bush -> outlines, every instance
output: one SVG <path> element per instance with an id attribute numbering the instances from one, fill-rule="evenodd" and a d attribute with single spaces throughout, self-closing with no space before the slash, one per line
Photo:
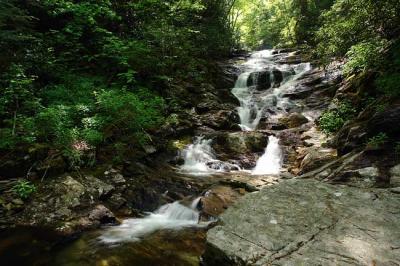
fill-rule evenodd
<path id="1" fill-rule="evenodd" d="M 380 132 L 379 134 L 369 139 L 367 145 L 368 146 L 371 148 L 375 148 L 373 149 L 379 148 L 383 145 L 388 141 L 388 137 L 386 133 Z"/>
<path id="2" fill-rule="evenodd" d="M 345 123 L 347 121 L 354 117 L 355 113 L 356 115 L 356 110 L 349 101 L 345 101 L 341 102 L 336 102 L 337 106 L 335 109 L 328 110 L 323 113 L 319 120 L 319 126 L 322 130 L 324 132 L 327 134 L 334 133 L 338 131 Z"/>
<path id="3" fill-rule="evenodd" d="M 12 190 L 22 199 L 28 199 L 31 195 L 33 193 L 37 190 L 36 189 L 35 185 L 28 181 L 24 180 L 20 180 L 13 186 Z"/>
<path id="4" fill-rule="evenodd" d="M 373 41 L 368 41 L 357 44 L 353 46 L 349 50 L 346 55 L 349 60 L 345 65 L 343 71 L 345 75 L 350 75 L 354 73 L 364 72 L 368 69 L 379 67 L 382 63 L 382 53 L 384 49 L 387 45 L 387 42 L 382 40 L 371 40 Z"/>
<path id="5" fill-rule="evenodd" d="M 146 142 L 147 136 L 146 130 L 154 129 L 163 122 L 163 116 L 164 102 L 162 98 L 156 96 L 143 88 L 136 93 L 125 91 L 112 90 L 106 91 L 102 91 L 96 96 L 97 102 L 98 113 L 96 117 L 106 137 L 109 136 L 121 136 L 131 134 L 133 134 L 137 136 L 140 143 Z"/>

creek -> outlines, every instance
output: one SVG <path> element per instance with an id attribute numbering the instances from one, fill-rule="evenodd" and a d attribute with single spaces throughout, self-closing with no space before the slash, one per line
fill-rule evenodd
<path id="1" fill-rule="evenodd" d="M 177 201 L 164 205 L 140 218 L 123 219 L 119 225 L 105 227 L 99 230 L 89 232 L 65 242 L 54 241 L 55 237 L 22 229 L 4 235 L 0 241 L 0 258 L 3 265 L 157 265 L 199 265 L 201 255 L 204 250 L 206 230 L 217 217 L 202 217 L 200 207 L 201 197 L 183 201 Z M 272 121 L 289 114 L 296 104 L 284 96 L 285 92 L 295 87 L 299 78 L 311 69 L 310 63 L 288 64 L 276 62 L 279 59 L 292 54 L 276 54 L 272 49 L 252 53 L 244 62 L 237 65 L 241 72 L 231 93 L 238 99 L 237 113 L 240 119 L 239 126 L 242 132 L 257 132 L 261 121 Z M 240 163 L 221 157 L 213 147 L 215 140 L 205 134 L 201 134 L 179 154 L 185 162 L 177 170 L 177 174 L 190 176 L 193 180 L 214 177 L 217 184 L 220 175 L 240 174 L 253 176 L 262 175 L 279 175 L 283 162 L 283 153 L 278 137 L 271 135 L 267 136 L 268 142 L 263 154 L 258 154 L 256 164 L 251 167 L 247 167 Z"/>

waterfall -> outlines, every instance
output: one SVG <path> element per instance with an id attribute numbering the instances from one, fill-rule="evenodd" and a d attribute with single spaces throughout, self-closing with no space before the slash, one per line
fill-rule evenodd
<path id="1" fill-rule="evenodd" d="M 303 63 L 291 66 L 287 65 L 280 65 L 273 62 L 273 50 L 263 50 L 252 54 L 249 60 L 241 66 L 242 72 L 239 76 L 231 93 L 239 100 L 240 105 L 237 109 L 240 119 L 240 126 L 243 131 L 252 131 L 256 129 L 260 122 L 266 109 L 271 108 L 285 109 L 291 105 L 289 99 L 281 97 L 285 90 L 293 86 L 298 78 L 311 69 L 310 63 Z M 263 91 L 259 92 L 256 88 L 260 85 L 269 85 Z M 277 81 L 276 74 L 279 74 L 279 80 Z"/>
<path id="2" fill-rule="evenodd" d="M 241 170 L 240 166 L 228 162 L 224 162 L 217 159 L 213 150 L 211 146 L 212 140 L 201 137 L 197 137 L 194 142 L 194 143 L 189 145 L 183 150 L 182 155 L 184 160 L 184 164 L 180 168 L 182 172 L 187 173 L 191 175 L 196 175 L 200 176 L 205 175 L 221 172 L 236 171 Z"/>
<path id="3" fill-rule="evenodd" d="M 255 52 L 250 56 L 253 58 L 267 58 L 272 56 L 273 52 L 273 50 L 263 50 Z"/>
<path id="4" fill-rule="evenodd" d="M 126 219 L 118 226 L 108 227 L 98 239 L 102 242 L 112 244 L 123 242 L 131 242 L 138 241 L 143 237 L 160 230 L 166 229 L 171 230 L 177 230 L 188 227 L 202 227 L 207 225 L 209 223 L 199 223 L 199 213 L 196 208 L 201 198 L 198 198 L 193 201 L 189 207 L 182 204 L 178 201 L 164 205 L 154 212 L 143 218 Z"/>
<path id="5" fill-rule="evenodd" d="M 207 164 L 208 162 L 215 161 L 216 159 L 214 152 L 211 146 L 211 140 L 204 139 L 201 137 L 197 137 L 193 144 L 191 144 L 185 148 L 184 152 L 183 150 L 184 165 L 181 166 L 181 170 L 193 174 L 207 174 L 213 171 Z"/>
<path id="6" fill-rule="evenodd" d="M 258 160 L 255 168 L 253 169 L 252 174 L 255 175 L 279 174 L 282 164 L 282 153 L 281 149 L 279 145 L 279 139 L 273 136 L 269 136 L 269 142 L 265 151 L 264 155 Z"/>

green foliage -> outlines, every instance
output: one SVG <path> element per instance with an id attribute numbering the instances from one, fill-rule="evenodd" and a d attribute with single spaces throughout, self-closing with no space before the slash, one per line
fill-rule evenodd
<path id="1" fill-rule="evenodd" d="M 95 123 L 98 123 L 107 136 L 115 135 L 119 136 L 129 134 L 136 134 L 140 142 L 146 142 L 147 135 L 145 130 L 153 129 L 163 122 L 163 113 L 164 103 L 162 98 L 154 96 L 148 90 L 142 89 L 137 93 L 134 93 L 126 91 L 115 91 L 117 90 L 102 91 L 96 96 L 97 102 L 98 114 L 94 119 Z"/>
<path id="2" fill-rule="evenodd" d="M 400 10 L 400 5 L 398 1 L 387 0 L 383 1 L 367 0 L 355 0 L 351 1 L 343 0 L 336 0 L 334 4 L 329 11 L 323 13 L 322 17 L 323 23 L 322 27 L 318 30 L 317 35 L 318 44 L 317 51 L 320 56 L 343 56 L 349 51 L 352 46 L 364 43 L 358 50 L 359 50 L 368 43 L 391 38 L 397 32 L 399 25 L 399 18 L 398 14 Z"/>
<path id="3" fill-rule="evenodd" d="M 308 44 L 309 45 L 313 44 L 315 32 L 321 24 L 319 18 L 320 14 L 327 9 L 333 4 L 333 0 L 267 0 L 250 1 L 240 0 L 236 2 L 235 7 L 232 12 L 234 17 L 238 16 L 236 26 L 238 34 L 246 46 L 252 48 L 258 48 L 261 46 L 288 46 Z"/>
<path id="4" fill-rule="evenodd" d="M 350 102 L 346 101 L 336 102 L 336 108 L 329 110 L 325 111 L 322 115 L 319 120 L 319 127 L 327 134 L 334 133 L 341 129 L 345 122 L 353 118 L 356 113 L 355 109 Z"/>
<path id="5" fill-rule="evenodd" d="M 386 56 L 385 64 L 383 68 L 382 74 L 378 77 L 375 83 L 377 88 L 379 92 L 383 93 L 385 95 L 392 97 L 400 97 L 400 43 L 398 40 L 391 45 L 389 50 Z"/>
<path id="6" fill-rule="evenodd" d="M 382 63 L 382 52 L 385 48 L 387 46 L 387 42 L 383 40 L 379 41 L 375 40 L 370 42 L 362 42 L 353 46 L 349 50 L 346 55 L 349 60 L 345 65 L 343 71 L 345 75 L 350 75 L 354 73 L 364 72 L 366 70 L 379 67 Z"/>
<path id="7" fill-rule="evenodd" d="M 28 199 L 31 195 L 33 193 L 37 190 L 36 189 L 35 185 L 30 182 L 26 180 L 20 180 L 13 186 L 12 190 L 22 199 Z"/>
<path id="8" fill-rule="evenodd" d="M 367 145 L 372 148 L 379 148 L 387 142 L 389 138 L 388 137 L 386 133 L 380 132 L 379 134 L 373 137 L 368 140 Z"/>
<path id="9" fill-rule="evenodd" d="M 215 1 L 197 0 L 178 1 L 174 0 L 159 1 L 155 0 L 133 1 L 94 1 L 90 0 L 74 1 L 61 0 L 25 1 L 10 0 L 0 2 L 0 150 L 12 150 L 21 145 L 29 145 L 36 142 L 48 143 L 69 158 L 71 165 L 79 166 L 103 144 L 114 144 L 121 139 L 128 140 L 134 145 L 142 145 L 150 140 L 151 136 L 164 120 L 165 101 L 159 95 L 170 97 L 169 92 L 171 84 L 182 82 L 201 83 L 208 79 L 208 59 L 228 55 L 233 46 L 232 29 L 229 14 L 234 0 Z"/>

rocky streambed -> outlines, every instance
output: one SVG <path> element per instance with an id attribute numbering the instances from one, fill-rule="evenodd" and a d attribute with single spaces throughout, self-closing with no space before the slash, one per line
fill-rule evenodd
<path id="1" fill-rule="evenodd" d="M 189 97 L 193 98 L 194 107 L 171 115 L 175 120 L 160 130 L 182 136 L 169 142 L 178 152 L 175 157 L 157 153 L 153 146 L 146 149 L 147 161 L 143 163 L 127 161 L 120 167 L 106 166 L 95 171 L 62 175 L 42 184 L 36 196 L 24 206 L 15 201 L 9 212 L 0 219 L 0 224 L 5 230 L 0 241 L 0 259 L 8 264 L 29 265 L 299 265 L 399 265 L 399 213 L 396 209 L 399 203 L 400 172 L 395 159 L 378 155 L 380 150 L 352 149 L 361 140 L 330 137 L 318 130 L 317 120 L 326 108 L 333 108 L 332 99 L 342 95 L 349 84 L 341 80 L 340 66 L 332 64 L 326 71 L 306 62 L 302 53 L 281 50 L 265 50 L 223 63 L 219 67 L 222 76 L 216 87 L 193 88 Z M 364 118 L 338 135 L 357 131 L 361 139 L 372 126 L 367 127 Z M 397 115 L 386 118 L 386 124 L 391 124 Z M 385 123 L 375 118 L 380 127 Z"/>

